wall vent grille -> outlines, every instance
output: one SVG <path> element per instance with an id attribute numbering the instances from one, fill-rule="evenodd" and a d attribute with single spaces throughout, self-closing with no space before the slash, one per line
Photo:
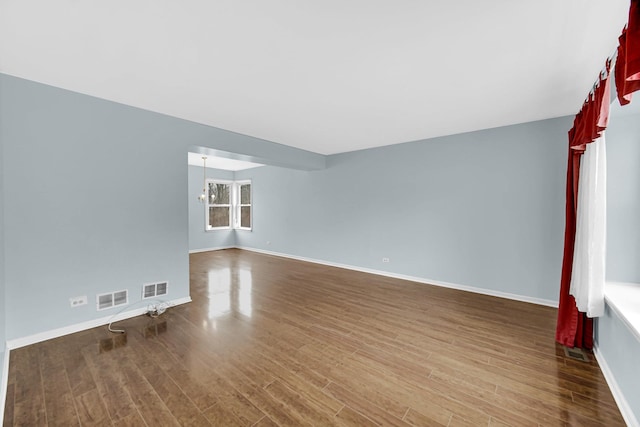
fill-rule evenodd
<path id="1" fill-rule="evenodd" d="M 111 292 L 97 295 L 96 299 L 98 311 L 107 309 L 128 304 L 128 290 L 121 290 L 119 291 Z"/>
<path id="2" fill-rule="evenodd" d="M 142 299 L 147 299 L 166 295 L 168 292 L 168 282 L 160 282 L 154 283 L 144 284 L 142 288 Z"/>

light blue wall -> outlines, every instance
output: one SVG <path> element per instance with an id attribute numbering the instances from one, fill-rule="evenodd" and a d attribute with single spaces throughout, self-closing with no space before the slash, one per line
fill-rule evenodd
<path id="1" fill-rule="evenodd" d="M 640 144 L 640 111 L 636 114 L 629 114 L 624 108 L 613 108 L 609 127 L 606 132 L 607 156 L 608 166 L 607 175 L 607 280 L 640 283 Z"/>
<path id="2" fill-rule="evenodd" d="M 640 110 L 638 100 L 630 105 L 620 108 L 617 104 L 612 106 L 610 125 L 606 132 L 607 160 L 607 280 L 640 283 Z M 629 329 L 614 309 L 607 304 L 604 316 L 596 319 L 595 339 L 600 357 L 604 359 L 637 420 L 640 420 L 640 384 L 638 380 L 638 369 L 640 358 L 640 341 Z"/>
<path id="3" fill-rule="evenodd" d="M 595 340 L 599 353 L 610 369 L 620 390 L 637 420 L 640 420 L 640 385 L 638 381 L 638 369 L 640 358 L 640 340 L 634 336 L 615 311 L 607 303 L 604 316 L 598 318 L 595 324 Z"/>
<path id="4" fill-rule="evenodd" d="M 327 160 L 327 170 L 308 172 L 269 167 L 237 172 L 236 179 L 253 178 L 254 210 L 254 227 L 251 233 L 236 234 L 237 245 L 367 268 L 557 302 L 563 239 L 567 131 L 571 126 L 571 119 L 567 117 L 331 156 Z M 390 257 L 390 263 L 382 263 L 382 257 Z"/>
<path id="5" fill-rule="evenodd" d="M 132 303 L 139 302 L 142 283 L 168 279 L 171 299 L 188 296 L 189 204 L 186 152 L 194 146 L 246 154 L 265 163 L 282 164 L 303 169 L 322 167 L 326 159 L 320 155 L 83 95 L 1 74 L 0 120 L 2 124 L 4 233 L 4 288 L 6 300 L 6 339 L 14 339 L 114 314 L 114 310 L 96 312 L 95 299 L 97 293 L 129 289 Z M 68 298 L 87 294 L 90 304 L 71 309 Z"/>
<path id="6" fill-rule="evenodd" d="M 4 220 L 4 172 L 5 168 L 4 163 L 4 129 L 3 116 L 4 104 L 0 101 L 0 362 L 3 361 L 5 346 L 6 320 L 5 285 L 5 251 Z M 3 96 L 3 81 L 0 79 L 0 100 Z M 0 370 L 0 385 L 2 380 L 2 373 Z"/>
<path id="7" fill-rule="evenodd" d="M 180 130 L 174 121 L 159 115 L 41 85 L 12 79 L 4 88 L 3 99 L 10 107 L 2 114 L 5 133 L 5 219 L 6 263 L 7 337 L 11 339 L 114 314 L 115 310 L 96 312 L 95 298 L 98 293 L 128 289 L 131 302 L 140 301 L 142 283 L 166 280 L 170 283 L 170 299 L 188 296 L 188 253 L 185 148 L 175 142 Z M 70 309 L 68 298 L 87 294 L 89 305 Z"/>
<path id="8" fill-rule="evenodd" d="M 231 247 L 235 247 L 235 235 L 233 229 L 225 230 L 205 231 L 205 213 L 203 204 L 197 200 L 197 196 L 201 193 L 203 185 L 203 172 L 201 167 L 192 166 L 188 166 L 189 206 L 189 251 L 196 251 Z M 219 179 L 232 181 L 234 178 L 234 173 L 229 171 L 207 168 L 207 179 Z"/>

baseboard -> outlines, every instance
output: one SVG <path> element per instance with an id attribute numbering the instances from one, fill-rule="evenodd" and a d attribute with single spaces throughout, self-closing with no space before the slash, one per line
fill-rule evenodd
<path id="1" fill-rule="evenodd" d="M 608 385 L 622 415 L 626 423 L 629 427 L 640 427 L 640 423 L 633 412 L 631 407 L 625 398 L 623 392 L 619 387 L 611 370 L 603 354 L 599 352 L 597 344 L 594 344 L 593 352 Z"/>
<path id="2" fill-rule="evenodd" d="M 10 351 L 7 345 L 5 345 L 3 356 L 2 367 L 2 377 L 0 395 L 0 424 L 4 418 L 4 414 L 8 382 L 9 366 L 9 355 Z"/>
<path id="3" fill-rule="evenodd" d="M 204 252 L 214 251 L 237 248 L 235 247 L 237 246 L 218 246 L 220 247 L 216 247 L 197 249 L 189 250 L 189 254 L 199 253 Z"/>
<path id="4" fill-rule="evenodd" d="M 18 348 L 81 331 L 108 324 L 114 322 L 145 314 L 147 310 L 147 305 L 154 300 L 143 300 L 130 305 L 135 305 L 139 303 L 145 303 L 144 307 L 134 309 L 117 313 L 111 315 L 64 327 L 50 330 L 28 336 L 10 340 L 7 341 L 7 349 L 9 350 Z M 174 306 L 184 304 L 192 301 L 190 296 L 168 301 L 169 306 Z"/>
<path id="5" fill-rule="evenodd" d="M 303 261 L 324 265 L 368 273 L 382 276 L 400 279 L 431 285 L 459 290 L 485 295 L 497 297 L 529 303 L 557 308 L 559 303 L 553 300 L 549 300 L 508 293 L 481 288 L 445 282 L 418 277 L 378 270 L 343 264 L 282 253 L 254 248 L 248 247 L 235 247 L 238 249 Z"/>

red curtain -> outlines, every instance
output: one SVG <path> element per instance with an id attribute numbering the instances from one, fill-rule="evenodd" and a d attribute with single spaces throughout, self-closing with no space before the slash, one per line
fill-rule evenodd
<path id="1" fill-rule="evenodd" d="M 581 151 L 577 151 L 569 147 L 567 174 L 564 251 L 562 267 L 561 282 L 556 337 L 556 341 L 568 347 L 580 347 L 593 348 L 593 321 L 577 309 L 574 297 L 569 294 L 573 262 L 575 234 L 576 228 L 576 213 L 578 182 Z M 570 140 L 576 129 L 575 125 L 570 132 Z"/>
<path id="2" fill-rule="evenodd" d="M 640 90 L 640 0 L 631 0 L 628 24 L 619 38 L 619 45 L 617 51 L 617 58 L 615 70 L 615 79 L 620 105 L 625 105 L 631 102 L 633 92 Z"/>
<path id="3" fill-rule="evenodd" d="M 566 346 L 573 347 L 582 347 L 591 349 L 593 345 L 593 320 L 577 309 L 574 297 L 569 294 L 572 273 L 577 212 L 577 199 L 579 184 L 580 159 L 586 148 L 587 144 L 592 142 L 599 137 L 608 124 L 609 112 L 610 84 L 609 75 L 610 61 L 606 62 L 606 77 L 600 76 L 598 84 L 574 120 L 574 125 L 569 132 L 569 146 L 566 191 L 565 228 L 565 235 L 557 327 L 556 332 L 556 341 Z"/>
<path id="4" fill-rule="evenodd" d="M 569 146 L 566 195 L 566 218 L 564 247 L 556 337 L 556 341 L 567 346 L 593 348 L 593 321 L 577 309 L 574 297 L 569 294 L 572 273 L 576 224 L 577 199 L 579 182 L 580 158 L 586 149 L 586 145 L 598 138 L 607 125 L 609 114 L 610 83 L 608 78 L 610 64 L 607 60 L 607 78 L 599 78 L 599 84 L 584 104 L 574 121 L 574 126 L 569 132 Z M 628 24 L 620 36 L 615 69 L 615 79 L 619 102 L 622 106 L 631 102 L 631 94 L 640 89 L 640 0 L 631 0 Z"/>

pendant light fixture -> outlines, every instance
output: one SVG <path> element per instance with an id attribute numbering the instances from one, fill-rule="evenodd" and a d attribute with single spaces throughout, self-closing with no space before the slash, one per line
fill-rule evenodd
<path id="1" fill-rule="evenodd" d="M 199 196 L 198 199 L 201 203 L 205 202 L 207 198 L 206 193 L 207 189 L 206 174 L 206 161 L 207 157 L 203 155 L 202 160 L 203 158 L 203 188 L 202 192 Z"/>

